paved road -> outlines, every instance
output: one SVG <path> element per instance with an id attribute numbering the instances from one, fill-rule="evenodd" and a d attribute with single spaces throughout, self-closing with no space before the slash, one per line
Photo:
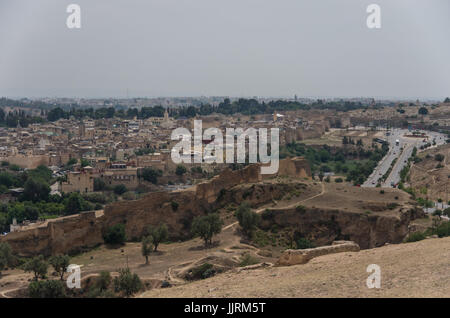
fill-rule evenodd
<path id="1" fill-rule="evenodd" d="M 397 160 L 390 174 L 387 178 L 385 182 L 380 185 L 383 187 L 391 187 L 398 184 L 400 181 L 400 172 L 406 165 L 412 154 L 412 152 L 415 146 L 420 152 L 420 147 L 428 143 L 436 142 L 436 146 L 441 145 L 446 143 L 446 136 L 435 132 L 421 131 L 425 132 L 428 138 L 416 138 L 404 137 L 409 134 L 409 131 L 405 129 L 391 129 L 384 138 L 388 142 L 390 148 L 388 153 L 380 162 L 369 177 L 362 186 L 365 187 L 376 187 L 378 181 L 389 169 L 393 161 L 397 158 Z M 400 143 L 396 143 L 397 139 Z"/>

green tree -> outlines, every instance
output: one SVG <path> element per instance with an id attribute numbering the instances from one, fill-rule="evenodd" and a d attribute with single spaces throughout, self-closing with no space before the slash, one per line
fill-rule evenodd
<path id="1" fill-rule="evenodd" d="M 44 181 L 40 179 L 36 179 L 30 178 L 25 182 L 24 189 L 24 191 L 22 195 L 23 201 L 33 201 L 31 202 L 47 201 L 48 198 L 51 190 L 48 184 Z"/>
<path id="2" fill-rule="evenodd" d="M 418 114 L 423 115 L 427 115 L 428 113 L 428 112 L 427 108 L 423 107 L 421 107 L 420 109 L 419 107 Z"/>
<path id="3" fill-rule="evenodd" d="M 63 280 L 64 273 L 66 272 L 68 267 L 70 264 L 70 257 L 67 255 L 55 255 L 57 256 L 52 256 L 49 260 L 49 262 L 53 267 L 56 272 L 60 275 L 60 280 Z"/>
<path id="4" fill-rule="evenodd" d="M 142 287 L 142 283 L 138 275 L 131 273 L 130 268 L 124 269 L 119 269 L 119 276 L 114 279 L 114 287 L 116 292 L 123 292 L 127 298 L 128 297 L 139 291 Z"/>
<path id="5" fill-rule="evenodd" d="M 34 276 L 34 280 L 36 281 L 40 278 L 39 277 L 43 278 L 46 276 L 48 268 L 48 264 L 44 259 L 43 255 L 39 255 L 39 256 L 34 257 L 27 262 L 23 265 L 23 268 L 25 272 L 33 272 Z"/>
<path id="6" fill-rule="evenodd" d="M 155 184 L 157 183 L 158 177 L 162 176 L 162 171 L 151 168 L 143 168 L 141 172 L 141 176 L 144 180 L 152 183 Z"/>
<path id="7" fill-rule="evenodd" d="M 141 250 L 142 256 L 144 256 L 146 260 L 145 264 L 147 264 L 149 263 L 148 258 L 153 248 L 152 238 L 151 236 L 147 236 L 142 239 L 142 243 Z"/>
<path id="8" fill-rule="evenodd" d="M 203 239 L 205 243 L 205 247 L 212 243 L 212 237 L 215 235 L 220 233 L 222 228 L 223 223 L 218 214 L 214 213 L 203 216 L 200 216 L 195 218 L 192 223 L 191 231 L 194 236 L 198 236 Z"/>
<path id="9" fill-rule="evenodd" d="M 103 180 L 99 178 L 95 178 L 94 181 L 94 191 L 102 191 L 106 189 L 106 185 L 104 181 Z"/>
<path id="10" fill-rule="evenodd" d="M 181 176 L 186 173 L 187 169 L 182 165 L 177 165 L 175 173 L 177 174 L 175 175 Z"/>
<path id="11" fill-rule="evenodd" d="M 29 297 L 34 298 L 66 298 L 66 292 L 64 284 L 62 281 L 54 280 L 45 280 L 43 281 L 34 281 L 30 283 L 28 287 L 28 291 Z"/>
<path id="12" fill-rule="evenodd" d="M 14 260 L 14 256 L 13 256 L 11 248 L 9 244 L 7 243 L 0 243 L 0 278 L 1 276 L 1 271 L 5 269 L 7 267 L 12 265 Z"/>
<path id="13" fill-rule="evenodd" d="M 102 291 L 107 290 L 112 280 L 110 273 L 106 271 L 101 271 L 99 277 L 97 281 L 97 286 L 101 292 Z"/>
<path id="14" fill-rule="evenodd" d="M 168 237 L 168 229 L 166 224 L 162 223 L 157 227 L 153 227 L 151 225 L 148 229 L 148 234 L 150 235 L 152 242 L 154 246 L 154 250 L 156 253 L 158 247 L 161 242 L 165 241 Z"/>
<path id="15" fill-rule="evenodd" d="M 251 237 L 253 233 L 256 229 L 259 224 L 260 220 L 260 215 L 259 215 L 251 210 L 250 206 L 247 202 L 243 202 L 238 208 L 236 211 L 235 215 L 239 222 L 239 223 L 243 230 L 245 234 L 249 237 Z"/>
<path id="16" fill-rule="evenodd" d="M 114 193 L 118 194 L 116 195 L 121 195 L 128 191 L 125 185 L 121 184 L 114 186 Z"/>
<path id="17" fill-rule="evenodd" d="M 105 243 L 114 245 L 117 244 L 122 244 L 126 241 L 125 226 L 124 224 L 116 224 L 115 226 L 109 227 L 103 237 L 105 242 Z"/>
<path id="18" fill-rule="evenodd" d="M 67 215 L 71 215 L 76 214 L 81 212 L 83 208 L 83 199 L 79 193 L 73 191 L 65 201 L 64 206 L 65 204 L 65 214 Z"/>

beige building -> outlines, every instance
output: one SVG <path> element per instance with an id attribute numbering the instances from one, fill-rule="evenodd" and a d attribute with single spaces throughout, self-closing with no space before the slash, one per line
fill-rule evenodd
<path id="1" fill-rule="evenodd" d="M 61 192 L 68 193 L 73 192 L 86 193 L 94 191 L 94 176 L 90 168 L 84 170 L 75 172 L 70 172 L 67 176 L 67 182 L 61 182 Z"/>
<path id="2" fill-rule="evenodd" d="M 135 189 L 138 187 L 139 183 L 137 172 L 138 169 L 133 167 L 128 167 L 124 164 L 111 164 L 111 168 L 99 173 L 99 178 L 103 180 L 107 186 L 113 187 L 117 185 L 123 184 L 129 189 Z"/>

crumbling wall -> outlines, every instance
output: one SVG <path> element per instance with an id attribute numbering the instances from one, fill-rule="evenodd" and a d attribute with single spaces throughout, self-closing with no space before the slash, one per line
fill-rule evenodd
<path id="1" fill-rule="evenodd" d="M 325 255 L 337 253 L 348 252 L 358 252 L 360 249 L 359 245 L 354 242 L 348 241 L 335 241 L 332 245 L 315 248 L 295 250 L 289 249 L 284 251 L 278 260 L 276 265 L 281 266 L 288 266 L 302 264 L 306 263 L 313 258 Z"/>

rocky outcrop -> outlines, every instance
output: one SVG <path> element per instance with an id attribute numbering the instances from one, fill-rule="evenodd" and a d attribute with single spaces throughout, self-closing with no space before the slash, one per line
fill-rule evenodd
<path id="1" fill-rule="evenodd" d="M 274 227 L 281 228 L 290 228 L 299 237 L 304 237 L 318 245 L 328 245 L 337 240 L 350 240 L 355 242 L 363 249 L 372 248 L 382 246 L 386 243 L 401 243 L 408 233 L 408 227 L 411 220 L 424 215 L 422 210 L 412 207 L 404 208 L 397 215 L 378 213 L 369 214 L 353 212 L 349 212 L 336 209 L 330 209 L 308 208 L 300 207 L 302 208 L 280 209 L 273 209 L 263 212 L 262 217 L 261 227 L 266 230 L 270 230 Z"/>
<path id="2" fill-rule="evenodd" d="M 228 168 L 223 171 L 218 175 L 214 177 L 210 180 L 206 182 L 196 185 L 196 191 L 195 196 L 199 199 L 203 199 L 210 203 L 214 202 L 217 198 L 220 193 L 223 189 L 228 189 L 235 186 L 239 184 L 250 183 L 256 183 L 261 181 L 260 166 L 257 164 L 251 165 L 239 170 L 232 170 Z"/>
<path id="3" fill-rule="evenodd" d="M 335 241 L 332 245 L 315 248 L 294 250 L 290 249 L 283 252 L 276 264 L 276 265 L 281 266 L 288 266 L 301 264 L 305 264 L 310 260 L 316 257 L 324 255 L 345 252 L 358 252 L 360 249 L 359 245 L 354 242 L 348 241 Z"/>

